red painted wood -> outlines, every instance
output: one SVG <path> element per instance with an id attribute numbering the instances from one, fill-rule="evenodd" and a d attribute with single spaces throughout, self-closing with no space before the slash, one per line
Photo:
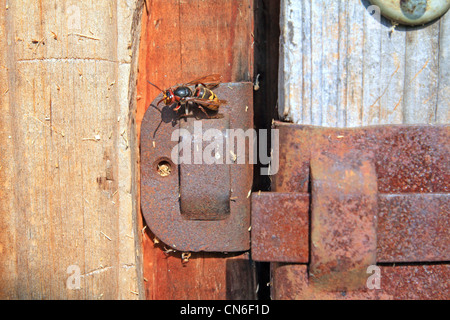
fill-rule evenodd
<path id="1" fill-rule="evenodd" d="M 147 80 L 164 89 L 178 83 L 183 83 L 211 73 L 222 73 L 224 83 L 253 80 L 253 0 L 190 1 L 160 0 L 155 1 L 147 0 L 147 11 L 143 14 L 139 62 L 139 70 L 137 88 L 137 132 L 140 132 L 140 124 L 147 108 L 159 93 L 157 89 L 147 84 Z M 188 262 L 183 264 L 180 252 L 165 253 L 164 243 L 154 243 L 154 235 L 146 227 L 143 239 L 143 257 L 144 279 L 147 299 L 253 299 L 255 295 L 254 269 L 247 254 L 239 254 L 235 255 L 203 253 L 192 254 Z"/>

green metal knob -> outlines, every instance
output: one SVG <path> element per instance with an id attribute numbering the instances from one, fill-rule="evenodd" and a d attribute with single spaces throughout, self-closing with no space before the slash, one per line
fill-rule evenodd
<path id="1" fill-rule="evenodd" d="M 370 0 L 371 4 L 380 7 L 380 13 L 388 19 L 403 25 L 422 25 L 435 20 L 444 15 L 450 9 L 450 0 Z"/>

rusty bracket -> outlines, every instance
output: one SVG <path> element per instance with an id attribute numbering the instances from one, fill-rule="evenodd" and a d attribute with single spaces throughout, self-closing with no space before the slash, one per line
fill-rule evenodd
<path id="1" fill-rule="evenodd" d="M 373 156 L 359 150 L 351 149 L 330 153 L 326 151 L 313 154 L 311 160 L 311 183 L 312 187 L 311 218 L 310 276 L 315 285 L 327 289 L 334 289 L 338 288 L 355 289 L 365 285 L 367 278 L 367 268 L 376 263 L 376 217 L 378 209 L 377 202 L 377 181 Z"/>
<path id="2" fill-rule="evenodd" d="M 194 155 L 192 163 L 181 163 L 179 167 L 180 169 L 180 200 L 181 212 L 187 219 L 208 220 L 216 220 L 225 219 L 230 215 L 231 181 L 231 164 L 226 164 L 226 146 L 223 145 L 229 128 L 230 120 L 228 114 L 225 114 L 223 118 L 217 119 L 208 119 L 208 121 L 198 121 L 193 118 L 188 118 L 187 121 L 182 121 L 180 125 L 183 130 L 180 133 L 180 141 L 186 140 L 191 144 L 190 149 Z M 219 164 L 213 162 L 202 164 L 204 151 L 211 143 L 210 139 L 204 139 L 209 132 L 215 133 L 217 136 L 222 137 L 222 141 L 211 145 L 213 147 L 209 155 L 211 160 L 221 160 Z"/>
<path id="3" fill-rule="evenodd" d="M 367 266 L 378 263 L 445 261 L 450 261 L 449 207 L 450 171 L 448 159 L 450 155 L 448 143 L 450 134 L 449 126 L 383 126 L 345 129 L 313 127 L 276 122 L 273 128 L 279 130 L 279 170 L 272 180 L 272 192 L 252 195 L 252 257 L 257 261 L 285 262 L 309 264 L 309 282 L 322 290 L 329 291 L 357 289 L 366 286 Z"/>
<path id="4" fill-rule="evenodd" d="M 157 97 L 147 111 L 143 119 L 141 130 L 141 208 L 147 225 L 157 238 L 169 246 L 180 251 L 236 252 L 248 250 L 250 246 L 250 200 L 247 196 L 252 187 L 253 175 L 253 166 L 247 161 L 243 164 L 233 158 L 234 152 L 229 152 L 225 144 L 233 147 L 236 141 L 228 141 L 230 129 L 253 130 L 253 83 L 225 83 L 213 90 L 219 98 L 228 102 L 219 108 L 219 117 L 213 119 L 188 117 L 179 119 L 172 107 L 166 106 L 160 110 L 155 106 L 162 96 Z M 221 161 L 209 163 L 202 157 L 203 153 L 211 155 L 213 151 L 213 158 Z M 208 133 L 215 133 L 213 138 L 204 136 Z M 226 142 L 215 148 L 215 142 Z M 248 147 L 244 156 L 248 157 Z M 186 161 L 186 155 L 191 161 Z"/>
<path id="5" fill-rule="evenodd" d="M 450 269 L 450 265 L 446 264 L 424 265 L 402 265 L 398 266 L 384 265 L 378 266 L 381 277 L 380 285 L 380 289 L 373 289 L 367 288 L 351 291 L 342 290 L 336 291 L 321 290 L 310 283 L 308 273 L 308 266 L 303 264 L 275 264 L 272 271 L 273 277 L 273 286 L 272 299 L 277 300 L 391 300 L 395 299 L 400 300 L 449 300 L 449 295 L 448 288 Z"/>

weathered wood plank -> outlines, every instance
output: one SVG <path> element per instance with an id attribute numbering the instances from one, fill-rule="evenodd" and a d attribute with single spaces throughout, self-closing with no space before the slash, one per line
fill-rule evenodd
<path id="1" fill-rule="evenodd" d="M 14 212 L 5 209 L 13 206 L 13 198 L 11 195 L 13 191 L 12 185 L 14 165 L 13 161 L 4 161 L 13 158 L 13 148 L 11 132 L 11 122 L 9 96 L 9 80 L 10 74 L 8 71 L 8 57 L 7 50 L 3 49 L 0 52 L 0 105 L 2 114 L 0 118 L 0 212 L 1 216 L 0 221 L 0 252 L 0 285 L 2 288 L 0 295 L 1 299 L 8 297 L 12 299 L 17 298 L 17 284 L 16 280 L 17 256 L 17 251 L 15 247 L 15 217 Z M 8 48 L 8 40 L 11 41 L 11 36 L 7 37 L 7 18 L 4 9 L 0 15 L 0 34 L 5 35 L 0 38 L 0 44 L 1 48 Z M 5 7 L 5 1 L 0 1 L 0 6 Z"/>
<path id="2" fill-rule="evenodd" d="M 361 118 L 362 124 L 371 125 L 379 123 L 380 103 L 380 98 L 383 94 L 383 90 L 387 79 L 380 81 L 381 75 L 381 47 L 382 31 L 380 27 L 380 22 L 375 19 L 369 13 L 360 2 L 362 12 L 359 13 L 363 16 L 363 23 L 361 27 L 363 30 L 363 63 L 362 67 L 363 85 L 362 105 L 360 106 L 361 110 Z M 351 69 L 358 68 L 355 64 Z"/>
<path id="3" fill-rule="evenodd" d="M 58 2 L 47 0 L 40 1 L 8 2 L 2 0 L 0 17 L 1 43 L 0 56 L 1 96 L 0 137 L 3 142 L 0 157 L 0 224 L 2 231 L 0 238 L 0 297 L 5 299 L 134 299 L 138 297 L 138 272 L 136 264 L 135 228 L 133 224 L 131 193 L 131 153 L 127 142 L 129 135 L 129 109 L 128 96 L 131 59 L 129 52 L 132 20 L 139 1 L 78 1 Z M 118 35 L 119 28 L 126 36 Z"/>
<path id="4" fill-rule="evenodd" d="M 405 54 L 406 58 L 405 67 L 405 83 L 406 89 L 404 93 L 404 114 L 406 123 L 436 123 L 435 115 L 438 90 L 439 62 L 439 31 L 440 21 L 424 28 L 418 28 L 406 34 Z"/>
<path id="5" fill-rule="evenodd" d="M 364 9 L 358 1 L 348 1 L 348 8 L 347 15 L 342 18 L 347 21 L 346 30 L 348 44 L 347 49 L 348 61 L 344 62 L 347 73 L 347 101 L 341 104 L 341 108 L 345 109 L 345 121 L 344 126 L 357 126 L 362 124 L 362 113 L 360 109 L 363 104 L 363 79 L 364 75 L 363 70 L 364 58 L 363 54 L 364 50 L 364 31 L 362 27 L 364 23 Z M 352 66 L 358 66 L 355 68 Z"/>
<path id="6" fill-rule="evenodd" d="M 446 48 L 448 28 L 448 14 L 440 20 L 423 27 L 394 27 L 389 21 L 379 16 L 367 0 L 344 0 L 335 2 L 309 1 L 296 2 L 282 1 L 281 6 L 280 80 L 279 87 L 279 114 L 281 118 L 291 120 L 296 123 L 330 126 L 353 126 L 402 123 L 449 123 L 448 94 L 448 75 L 446 71 Z"/>
<path id="7" fill-rule="evenodd" d="M 448 123 L 450 116 L 450 49 L 450 15 L 446 14 L 440 21 L 439 40 L 439 68 L 438 89 L 436 105 L 436 123 Z"/>
<path id="8" fill-rule="evenodd" d="M 253 1 L 248 0 L 218 1 L 171 1 L 147 1 L 148 12 L 144 12 L 142 19 L 142 36 L 140 48 L 139 75 L 137 86 L 138 97 L 136 119 L 138 133 L 142 118 L 149 105 L 160 92 L 148 84 L 147 79 L 162 88 L 189 81 L 198 77 L 212 73 L 222 73 L 223 82 L 252 80 L 253 74 Z M 146 227 L 143 239 L 143 264 L 147 299 L 249 299 L 255 297 L 253 267 L 246 254 L 236 256 L 204 253 L 193 254 L 188 263 L 182 265 L 180 253 L 166 255 L 163 243 L 154 244 L 154 236 Z"/>
<path id="9" fill-rule="evenodd" d="M 406 36 L 405 27 L 398 26 L 388 37 L 384 36 L 381 37 L 380 58 L 380 78 L 385 79 L 382 85 L 380 94 L 377 102 L 379 111 L 379 120 L 378 124 L 403 123 L 404 116 L 403 112 L 405 80 L 405 62 L 404 45 Z M 385 28 L 378 25 L 377 27 L 380 31 L 386 32 Z"/>

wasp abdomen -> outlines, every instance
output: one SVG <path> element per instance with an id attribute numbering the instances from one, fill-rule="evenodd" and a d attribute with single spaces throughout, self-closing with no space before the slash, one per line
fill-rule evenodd
<path id="1" fill-rule="evenodd" d="M 214 101 L 218 100 L 218 98 L 215 93 L 211 90 L 207 88 L 203 87 L 200 87 L 196 89 L 195 95 L 196 97 L 202 99 L 206 99 Z"/>

